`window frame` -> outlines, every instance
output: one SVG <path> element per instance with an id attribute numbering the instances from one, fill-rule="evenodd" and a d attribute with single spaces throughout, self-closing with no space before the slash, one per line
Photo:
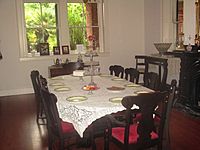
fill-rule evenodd
<path id="1" fill-rule="evenodd" d="M 60 45 L 60 49 L 65 45 L 70 45 L 69 26 L 66 18 L 68 17 L 67 14 L 67 2 L 84 2 L 81 0 L 16 0 L 16 9 L 17 13 L 18 29 L 19 42 L 20 54 L 20 58 L 28 58 L 32 59 L 35 58 L 34 56 L 30 57 L 29 55 L 28 57 L 28 52 L 26 36 L 26 26 L 24 12 L 24 7 L 23 7 L 25 2 L 47 2 L 56 3 L 58 7 L 57 14 L 59 15 L 57 16 L 58 22 L 58 26 L 59 32 L 58 37 Z M 104 0 L 96 0 L 98 9 L 98 13 L 99 31 L 99 38 L 100 48 L 98 51 L 98 53 L 102 53 L 106 52 L 104 50 Z M 70 54 L 76 54 L 78 53 L 77 50 L 73 50 L 71 51 L 72 53 Z M 49 55 L 45 57 L 55 56 L 56 55 Z M 60 56 L 64 55 L 61 52 Z M 41 57 L 44 58 L 44 56 Z M 92 1 L 94 0 L 90 0 Z"/>

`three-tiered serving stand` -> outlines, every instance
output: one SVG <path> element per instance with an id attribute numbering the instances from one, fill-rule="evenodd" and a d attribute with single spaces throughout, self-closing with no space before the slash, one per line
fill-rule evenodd
<path id="1" fill-rule="evenodd" d="M 92 50 L 90 51 L 88 51 L 85 55 L 85 57 L 90 57 L 89 65 L 90 69 L 89 70 L 89 74 L 91 78 L 90 83 L 89 82 L 88 86 L 92 86 L 97 87 L 97 85 L 94 81 L 94 78 L 93 77 L 95 73 L 94 72 L 94 66 L 96 63 L 93 59 L 93 57 L 97 57 L 98 55 L 96 51 Z"/>

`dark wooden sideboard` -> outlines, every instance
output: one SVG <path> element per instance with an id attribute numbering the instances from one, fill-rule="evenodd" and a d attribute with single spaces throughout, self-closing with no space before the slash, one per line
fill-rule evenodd
<path id="1" fill-rule="evenodd" d="M 65 75 L 66 73 L 64 72 L 66 72 L 62 65 L 51 65 L 53 66 L 49 66 L 48 69 L 49 73 L 49 77 L 53 77 L 61 75 Z"/>
<path id="2" fill-rule="evenodd" d="M 77 69 L 82 69 L 86 67 L 89 67 L 90 65 L 90 63 L 88 62 L 81 63 L 77 62 L 70 62 L 66 64 L 54 65 L 48 67 L 49 77 L 53 77 L 57 76 L 64 75 L 72 74 L 73 71 Z M 93 64 L 93 66 L 99 66 L 99 62 L 98 61 L 94 61 Z"/>

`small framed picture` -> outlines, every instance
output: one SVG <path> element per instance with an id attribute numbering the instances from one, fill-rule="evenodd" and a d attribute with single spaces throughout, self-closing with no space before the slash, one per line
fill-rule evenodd
<path id="1" fill-rule="evenodd" d="M 40 53 L 41 56 L 48 55 L 49 55 L 49 43 L 39 43 L 39 47 Z"/>
<path id="2" fill-rule="evenodd" d="M 62 54 L 69 54 L 69 46 L 68 45 L 64 45 L 63 47 L 62 45 Z"/>
<path id="3" fill-rule="evenodd" d="M 60 47 L 58 46 L 54 46 L 53 49 L 53 54 L 56 55 L 60 55 Z"/>

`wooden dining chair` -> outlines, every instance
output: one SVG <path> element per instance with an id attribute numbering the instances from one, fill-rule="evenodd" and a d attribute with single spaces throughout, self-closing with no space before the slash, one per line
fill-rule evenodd
<path id="1" fill-rule="evenodd" d="M 139 73 L 139 82 L 142 83 L 140 81 L 144 79 L 142 79 L 140 79 L 141 75 L 144 77 L 142 78 L 144 78 L 145 66 L 145 60 L 146 56 L 144 55 L 136 55 L 135 58 L 135 62 L 136 60 L 135 65 L 136 71 L 137 69 Z"/>
<path id="2" fill-rule="evenodd" d="M 175 98 L 176 98 L 177 82 L 174 78 L 171 82 L 170 87 L 168 90 L 169 94 L 168 96 L 167 107 L 166 114 L 166 118 L 163 136 L 163 142 L 166 150 L 170 149 L 170 137 L 169 130 L 170 132 L 169 128 L 170 114 L 172 109 Z M 162 107 L 157 107 L 155 111 L 154 112 L 154 120 L 155 124 L 160 124 L 162 112 Z M 141 119 L 141 114 L 139 110 L 136 115 L 136 112 L 135 114 L 135 118 L 134 116 L 133 122 L 136 122 Z"/>
<path id="3" fill-rule="evenodd" d="M 160 89 L 160 84 L 159 75 L 157 73 L 153 72 L 146 72 L 144 78 L 144 85 L 142 85 L 150 89 L 158 91 L 160 90 L 159 87 Z"/>
<path id="4" fill-rule="evenodd" d="M 59 117 L 58 111 L 56 103 L 57 102 L 57 98 L 54 94 L 49 92 L 46 88 L 42 87 L 41 89 L 42 99 L 44 104 L 44 108 L 46 113 L 47 119 L 48 138 L 48 142 L 49 150 L 55 149 L 62 150 L 67 149 L 73 146 L 77 145 L 78 141 L 80 138 L 79 134 L 76 131 L 71 123 L 62 121 Z"/>
<path id="5" fill-rule="evenodd" d="M 36 103 L 37 107 L 36 105 L 37 112 L 36 117 L 36 121 L 38 125 L 46 125 L 46 121 L 45 123 L 46 117 L 44 111 L 43 103 L 42 102 L 40 90 L 41 86 L 39 77 L 40 75 L 38 70 L 32 70 L 30 75 L 33 87 L 36 100 Z"/>
<path id="6" fill-rule="evenodd" d="M 125 118 L 125 121 L 120 121 L 111 115 L 107 115 L 108 121 L 109 119 L 108 130 L 107 135 L 105 139 L 105 146 L 108 150 L 109 148 L 109 142 L 113 142 L 122 149 L 126 150 L 133 149 L 143 149 L 150 148 L 156 146 L 157 146 L 157 149 L 162 150 L 163 133 L 165 122 L 166 113 L 167 107 L 167 97 L 168 93 L 166 92 L 153 92 L 151 93 L 146 93 L 140 94 L 136 96 L 127 96 L 123 98 L 121 102 L 123 106 L 124 106 L 126 110 L 124 114 Z M 159 125 L 155 124 L 153 116 L 154 112 L 154 111 L 157 106 L 162 107 L 162 111 L 160 120 Z M 139 108 L 141 115 L 140 119 L 139 119 L 135 122 L 133 121 L 135 117 L 136 116 L 132 114 L 133 110 L 131 108 L 135 105 L 139 106 Z"/>
<path id="7" fill-rule="evenodd" d="M 123 78 L 124 76 L 124 67 L 123 67 L 119 65 L 112 65 L 109 67 L 110 75 L 112 75 Z"/>
<path id="8" fill-rule="evenodd" d="M 125 71 L 125 79 L 131 81 L 129 82 L 138 83 L 139 77 L 139 71 L 137 69 L 133 68 L 126 68 Z"/>
<path id="9" fill-rule="evenodd" d="M 148 72 L 153 72 L 158 74 L 159 79 L 159 83 L 158 88 L 160 91 L 164 91 L 167 90 L 167 85 L 166 81 L 167 83 L 168 67 L 168 63 L 166 58 L 162 58 L 156 57 L 149 56 L 145 57 L 145 68 L 144 79 L 146 78 L 145 75 L 146 76 Z"/>

